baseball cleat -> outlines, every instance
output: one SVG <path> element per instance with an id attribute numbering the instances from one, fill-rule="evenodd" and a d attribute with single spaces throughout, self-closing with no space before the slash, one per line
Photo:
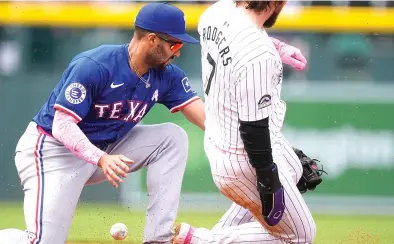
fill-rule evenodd
<path id="1" fill-rule="evenodd" d="M 194 230 L 194 228 L 188 224 L 186 223 L 180 223 L 182 224 L 178 224 L 175 229 L 175 234 L 173 239 L 172 244 L 190 244 L 193 236 Z"/>

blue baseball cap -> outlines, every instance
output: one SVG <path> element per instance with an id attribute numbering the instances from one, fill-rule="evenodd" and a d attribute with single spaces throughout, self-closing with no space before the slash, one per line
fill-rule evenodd
<path id="1" fill-rule="evenodd" d="M 191 43 L 198 43 L 199 41 L 194 38 L 186 33 L 186 24 L 185 17 L 183 11 L 176 7 L 172 5 L 165 3 L 149 3 L 141 8 L 135 19 L 135 26 L 149 31 L 155 32 L 159 32 L 164 33 L 170 36 L 178 39 L 184 42 Z"/>

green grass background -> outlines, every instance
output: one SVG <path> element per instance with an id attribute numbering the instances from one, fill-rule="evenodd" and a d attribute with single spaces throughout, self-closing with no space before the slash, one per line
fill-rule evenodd
<path id="1" fill-rule="evenodd" d="M 116 205 L 108 205 L 88 203 L 80 203 L 73 221 L 68 244 L 85 243 L 128 243 L 132 244 L 137 243 L 142 243 L 142 236 L 145 219 L 145 213 L 140 211 L 134 212 Z M 394 216 L 344 216 L 314 215 L 317 226 L 317 233 L 315 244 L 394 244 Z M 9 228 L 15 228 L 24 229 L 24 220 L 23 216 L 22 203 L 0 203 L 0 229 Z M 201 212 L 180 212 L 178 216 L 177 222 L 181 222 L 185 221 L 195 226 L 211 228 L 218 220 L 223 213 Z M 129 234 L 127 238 L 123 241 L 114 241 L 109 234 L 109 230 L 112 224 L 117 222 L 123 222 L 128 226 Z"/>

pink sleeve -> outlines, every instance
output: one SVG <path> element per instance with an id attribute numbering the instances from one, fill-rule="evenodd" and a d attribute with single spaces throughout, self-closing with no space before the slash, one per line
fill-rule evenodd
<path id="1" fill-rule="evenodd" d="M 77 124 L 78 122 L 75 118 L 68 114 L 59 110 L 56 110 L 53 123 L 52 133 L 54 137 L 58 140 L 75 155 L 87 162 L 97 165 L 100 158 L 106 153 L 101 150 L 91 143 L 84 133 L 80 129 Z"/>

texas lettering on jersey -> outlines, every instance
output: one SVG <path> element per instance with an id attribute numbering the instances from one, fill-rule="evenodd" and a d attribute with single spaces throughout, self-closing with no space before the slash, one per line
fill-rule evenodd
<path id="1" fill-rule="evenodd" d="M 95 104 L 92 106 L 96 111 L 96 118 L 103 121 L 107 119 L 116 120 L 121 120 L 125 122 L 139 122 L 143 118 L 146 113 L 149 104 L 143 101 L 131 100 L 126 101 L 121 101 L 109 104 Z M 75 105 L 81 103 L 85 100 L 87 92 L 86 88 L 82 84 L 78 83 L 72 83 L 66 88 L 65 93 L 65 99 L 70 103 Z M 59 108 L 75 116 L 78 120 L 82 120 L 74 111 L 70 110 L 63 106 L 55 103 L 55 108 Z M 158 91 L 157 88 L 152 98 L 153 103 L 157 102 L 158 98 Z M 110 88 L 115 89 L 125 84 L 119 84 L 115 85 L 112 81 Z"/>
<path id="2" fill-rule="evenodd" d="M 94 107 L 96 111 L 96 117 L 99 119 L 110 119 L 121 120 L 127 122 L 139 122 L 144 116 L 146 112 L 148 104 L 141 101 L 130 100 L 125 103 L 123 102 L 118 102 L 110 104 L 95 104 Z M 125 114 L 122 111 L 125 105 L 126 104 L 129 112 Z"/>

